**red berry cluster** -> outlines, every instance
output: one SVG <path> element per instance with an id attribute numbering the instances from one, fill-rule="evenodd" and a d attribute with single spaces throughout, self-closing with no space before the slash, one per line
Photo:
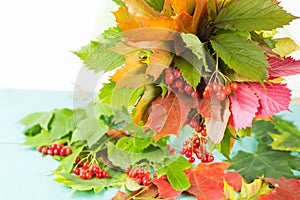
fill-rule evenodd
<path id="1" fill-rule="evenodd" d="M 103 169 L 99 169 L 101 168 L 96 164 L 92 164 L 86 161 L 87 162 L 81 162 L 81 160 L 78 156 L 76 159 L 76 161 L 77 167 L 73 168 L 73 173 L 78 176 L 82 179 L 89 179 L 89 180 L 93 178 L 93 176 L 100 179 L 103 178 L 107 178 L 109 177 L 109 173 Z"/>
<path id="2" fill-rule="evenodd" d="M 37 148 L 37 151 L 44 154 L 44 155 L 48 155 L 63 156 L 72 154 L 72 149 L 70 147 L 66 147 L 62 144 L 52 144 L 48 146 L 41 146 Z"/>
<path id="3" fill-rule="evenodd" d="M 184 93 L 193 97 L 193 98 L 197 98 L 199 97 L 199 93 L 196 91 L 188 84 L 186 82 L 183 78 L 179 70 L 177 69 L 168 68 L 164 70 L 165 83 L 168 85 L 173 89 L 178 91 L 180 93 Z"/>
<path id="4" fill-rule="evenodd" d="M 146 172 L 143 168 L 138 168 L 132 171 L 131 170 L 130 168 L 127 168 L 125 171 L 126 174 L 131 178 L 135 179 L 137 184 L 141 185 L 148 186 L 151 184 L 150 176 L 150 172 Z"/>
<path id="5" fill-rule="evenodd" d="M 235 82 L 233 82 L 229 85 L 224 85 L 220 83 L 216 82 L 210 82 L 205 88 L 202 94 L 204 99 L 205 98 L 208 99 L 212 97 L 212 93 L 216 93 L 215 94 L 218 100 L 223 101 L 226 97 L 230 95 L 232 91 L 236 91 L 238 88 L 238 84 Z"/>
<path id="6" fill-rule="evenodd" d="M 183 156 L 184 154 L 186 158 L 188 158 L 190 163 L 194 163 L 195 161 L 195 157 L 192 155 L 195 154 L 197 158 L 201 160 L 201 162 L 205 163 L 212 162 L 214 159 L 213 155 L 207 152 L 205 145 L 206 143 L 207 145 L 207 139 L 198 135 L 199 134 L 194 134 L 193 137 L 184 142 L 182 150 L 180 152 Z"/>

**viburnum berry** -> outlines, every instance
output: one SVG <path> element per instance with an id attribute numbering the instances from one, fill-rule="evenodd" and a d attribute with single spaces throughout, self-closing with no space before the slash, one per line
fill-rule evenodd
<path id="1" fill-rule="evenodd" d="M 194 163 L 195 162 L 195 158 L 194 157 L 190 157 L 188 161 L 191 163 Z"/>
<path id="2" fill-rule="evenodd" d="M 63 147 L 60 151 L 60 155 L 63 156 L 67 155 L 66 154 L 66 149 L 64 148 Z"/>
<path id="3" fill-rule="evenodd" d="M 39 148 L 38 146 L 36 150 L 41 153 L 42 153 L 42 151 L 43 147 L 41 145 Z"/>
<path id="4" fill-rule="evenodd" d="M 203 96 L 203 98 L 207 99 L 211 98 L 211 92 L 210 91 L 206 91 L 204 90 L 202 94 Z"/>
<path id="5" fill-rule="evenodd" d="M 42 149 L 42 153 L 45 154 L 47 154 L 48 150 L 48 148 L 47 147 L 43 147 Z"/>
<path id="6" fill-rule="evenodd" d="M 217 92 L 216 95 L 217 99 L 221 101 L 223 101 L 226 97 L 226 96 L 225 92 L 221 91 L 219 92 Z"/>
<path id="7" fill-rule="evenodd" d="M 234 91 L 238 90 L 238 84 L 236 82 L 232 82 L 230 85 L 232 91 Z"/>
<path id="8" fill-rule="evenodd" d="M 74 167 L 73 172 L 75 175 L 79 175 L 80 173 L 80 169 L 79 168 L 75 168 Z"/>
<path id="9" fill-rule="evenodd" d="M 193 91 L 191 95 L 192 97 L 196 99 L 199 98 L 199 93 L 197 91 Z"/>
<path id="10" fill-rule="evenodd" d="M 226 95 L 229 96 L 231 94 L 232 90 L 230 85 L 225 85 L 223 89 Z"/>
<path id="11" fill-rule="evenodd" d="M 70 148 L 66 148 L 66 155 L 68 155 L 72 154 L 72 149 Z"/>
<path id="12" fill-rule="evenodd" d="M 65 148 L 63 144 L 54 144 L 56 143 L 46 146 L 41 146 L 37 148 L 37 152 L 38 151 L 44 154 L 45 155 L 50 155 L 61 156 L 68 155 L 72 154 L 72 149 L 70 147 L 66 148 Z"/>
<path id="13" fill-rule="evenodd" d="M 127 168 L 126 171 L 125 169 L 127 175 L 131 178 L 135 179 L 136 183 L 140 185 L 149 186 L 151 183 L 150 176 L 150 172 L 146 172 L 143 168 L 138 168 L 134 170 L 133 171 Z"/>
<path id="14" fill-rule="evenodd" d="M 165 80 L 166 84 L 171 85 L 173 82 L 175 78 L 173 74 L 166 74 L 165 76 Z"/>
<path id="15" fill-rule="evenodd" d="M 175 69 L 173 74 L 176 79 L 179 79 L 181 76 L 181 74 L 179 70 Z"/>

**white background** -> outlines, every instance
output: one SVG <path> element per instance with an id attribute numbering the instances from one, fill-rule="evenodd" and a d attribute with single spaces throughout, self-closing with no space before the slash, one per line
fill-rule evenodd
<path id="1" fill-rule="evenodd" d="M 71 51 L 81 49 L 79 48 L 95 38 L 106 28 L 113 25 L 114 19 L 110 11 L 116 10 L 117 6 L 109 0 L 10 0 L 0 2 L 0 88 L 8 88 L 54 90 L 65 90 L 72 91 L 79 71 L 82 66 L 81 61 Z M 300 19 L 297 19 L 283 30 L 280 30 L 280 36 L 287 36 L 292 37 L 300 46 Z M 282 0 L 281 5 L 292 14 L 300 17 L 300 4 L 299 0 Z M 300 96 L 300 76 L 295 76 L 288 79 L 289 87 L 294 90 L 293 96 Z M 293 56 L 300 58 L 300 52 L 296 52 Z"/>

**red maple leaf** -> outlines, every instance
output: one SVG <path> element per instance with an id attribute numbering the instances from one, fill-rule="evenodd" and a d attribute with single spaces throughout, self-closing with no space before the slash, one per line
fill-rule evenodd
<path id="1" fill-rule="evenodd" d="M 148 120 L 145 126 L 151 128 L 156 134 L 152 137 L 157 141 L 162 138 L 171 134 L 178 135 L 183 125 L 186 120 L 188 113 L 192 107 L 196 107 L 198 102 L 185 95 L 175 94 L 172 91 L 168 96 L 164 97 L 159 97 L 152 102 L 151 107 L 150 116 L 149 114 Z"/>
<path id="2" fill-rule="evenodd" d="M 266 118 L 276 113 L 286 110 L 288 110 L 291 99 L 291 90 L 286 87 L 286 84 L 266 84 L 264 89 L 262 85 L 261 85 L 257 83 L 249 83 L 250 88 L 253 90 L 259 99 L 260 107 L 258 108 L 258 112 L 255 114 L 258 116 L 266 117 Z"/>
<path id="3" fill-rule="evenodd" d="M 153 183 L 157 186 L 159 195 L 158 198 L 171 199 L 173 199 L 179 196 L 182 192 L 183 191 L 180 191 L 174 190 L 168 181 L 166 176 L 163 176 L 158 179 L 157 178 L 152 180 Z"/>
<path id="4" fill-rule="evenodd" d="M 273 57 L 268 57 L 268 61 L 271 67 L 269 69 L 268 67 L 269 77 L 270 79 L 277 78 L 282 76 L 286 76 L 300 74 L 300 60 L 296 60 L 291 57 L 286 57 L 283 59 L 282 59 L 272 56 Z"/>
<path id="5" fill-rule="evenodd" d="M 228 168 L 230 164 L 223 162 L 207 164 L 200 163 L 196 168 L 187 170 L 186 173 L 190 180 L 191 186 L 187 191 L 191 194 L 196 196 L 198 200 L 206 199 L 215 200 L 224 199 L 224 190 L 223 192 L 224 184 L 224 178 L 229 185 L 230 185 L 237 191 L 241 189 L 242 181 L 242 177 L 236 172 L 223 172 Z"/>
<path id="6" fill-rule="evenodd" d="M 283 200 L 294 199 L 292 200 L 300 199 L 300 180 L 292 179 L 286 180 L 288 179 L 282 178 L 277 179 L 269 178 L 268 178 L 263 179 L 267 182 L 271 183 L 275 188 L 272 192 L 260 196 L 259 200 Z"/>
<path id="7" fill-rule="evenodd" d="M 235 95 L 231 96 L 230 97 L 231 104 L 230 107 L 231 112 L 232 116 L 232 120 L 229 121 L 234 123 L 232 124 L 236 129 L 241 128 L 251 127 L 253 118 L 255 117 L 258 110 L 259 104 L 259 100 L 257 96 L 254 91 L 250 88 L 248 84 L 244 83 L 243 84 L 239 84 L 239 88 L 236 92 L 235 90 Z"/>

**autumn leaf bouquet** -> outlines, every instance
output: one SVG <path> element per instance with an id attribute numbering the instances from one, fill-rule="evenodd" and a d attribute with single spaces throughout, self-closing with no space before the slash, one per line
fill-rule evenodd
<path id="1" fill-rule="evenodd" d="M 42 154 L 51 156 L 62 162 L 54 172 L 55 180 L 75 190 L 92 190 L 96 193 L 110 187 L 120 189 L 112 199 L 172 199 L 192 195 L 199 199 L 299 199 L 300 133 L 294 124 L 275 114 L 289 109 L 291 93 L 282 77 L 300 74 L 300 61 L 288 56 L 300 47 L 290 38 L 276 38 L 276 29 L 288 24 L 297 17 L 285 12 L 277 0 L 112 0 L 120 6 L 114 13 L 116 21 L 116 27 L 109 28 L 95 41 L 75 52 L 83 61 L 87 68 L 96 72 L 112 73 L 108 81 L 104 82 L 94 101 L 84 108 L 64 109 L 30 114 L 20 121 L 26 126 L 24 133 L 26 137 L 25 144 L 36 147 Z M 244 149 L 245 145 L 253 145 L 253 150 Z"/>

